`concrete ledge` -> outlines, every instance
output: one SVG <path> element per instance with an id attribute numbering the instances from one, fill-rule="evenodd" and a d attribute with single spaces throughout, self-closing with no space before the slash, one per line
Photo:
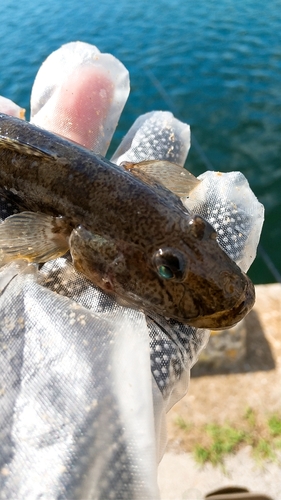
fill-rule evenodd
<path id="1" fill-rule="evenodd" d="M 244 448 L 235 455 L 227 457 L 225 464 L 227 471 L 227 475 L 223 473 L 222 468 L 215 468 L 209 464 L 201 467 L 196 464 L 190 453 L 175 454 L 170 452 L 165 455 L 159 467 L 158 478 L 161 500 L 204 500 L 206 494 L 218 488 L 225 486 L 242 486 L 248 488 L 250 492 L 269 495 L 275 500 L 281 500 L 281 479 L 280 466 L 276 463 L 268 465 L 262 469 L 251 459 L 249 448 Z"/>
<path id="2" fill-rule="evenodd" d="M 227 475 L 223 474 L 222 470 L 208 465 L 200 468 L 194 461 L 191 454 L 186 452 L 196 437 L 194 431 L 183 433 L 175 423 L 179 415 L 187 422 L 193 424 L 193 429 L 214 421 L 221 425 L 228 421 L 240 428 L 243 421 L 243 416 L 247 408 L 252 408 L 261 419 L 273 413 L 281 413 L 281 284 L 256 285 L 256 304 L 245 320 L 245 333 L 237 331 L 229 340 L 226 332 L 222 334 L 221 341 L 215 340 L 220 355 L 211 363 L 203 350 L 202 357 L 192 370 L 192 377 L 187 395 L 172 408 L 167 416 L 168 444 L 167 451 L 159 467 L 159 483 L 162 500 L 178 500 L 182 499 L 195 500 L 203 499 L 206 493 L 224 485 L 235 485 L 246 486 L 253 492 L 259 492 L 270 495 L 277 500 L 281 499 L 281 474 L 280 463 L 265 463 L 262 469 L 253 460 L 249 449 L 245 448 L 227 458 L 225 463 Z M 228 348 L 240 339 L 243 348 L 234 356 Z M 220 358 L 221 363 L 216 362 Z"/>

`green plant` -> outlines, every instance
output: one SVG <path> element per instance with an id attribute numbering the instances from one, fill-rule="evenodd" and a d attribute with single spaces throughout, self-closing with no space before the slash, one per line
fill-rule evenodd
<path id="1" fill-rule="evenodd" d="M 256 414 L 254 410 L 250 407 L 248 407 L 245 412 L 244 417 L 247 421 L 249 425 L 251 428 L 255 428 L 256 424 Z"/>
<path id="2" fill-rule="evenodd" d="M 274 414 L 268 420 L 268 425 L 271 435 L 275 437 L 280 436 L 281 436 L 281 419 L 278 415 Z"/>
<path id="3" fill-rule="evenodd" d="M 267 420 L 250 407 L 246 409 L 239 428 L 232 424 L 220 425 L 214 422 L 207 425 L 197 426 L 188 422 L 183 417 L 178 416 L 175 423 L 184 433 L 188 434 L 187 438 L 189 443 L 191 442 L 190 448 L 193 453 L 195 460 L 202 465 L 208 462 L 215 466 L 219 465 L 223 466 L 224 459 L 227 455 L 236 452 L 243 445 L 250 445 L 252 450 L 253 457 L 260 463 L 266 460 L 275 461 L 278 457 L 277 451 L 281 449 L 281 416 L 277 414 L 268 415 Z M 196 443 L 195 441 L 191 429 L 196 433 Z"/>
<path id="4" fill-rule="evenodd" d="M 175 420 L 175 424 L 182 430 L 188 432 L 192 428 L 192 424 L 186 421 L 183 417 L 179 415 Z"/>
<path id="5" fill-rule="evenodd" d="M 214 465 L 222 464 L 226 454 L 232 453 L 245 438 L 244 431 L 236 429 L 236 428 L 229 425 L 222 426 L 215 424 L 208 424 L 205 428 L 211 439 L 209 444 L 204 446 L 198 445 L 195 446 L 194 451 L 195 459 L 201 464 L 208 461 Z"/>
<path id="6" fill-rule="evenodd" d="M 270 443 L 267 439 L 261 438 L 254 444 L 256 445 L 252 447 L 253 451 L 253 455 L 256 460 L 261 463 L 265 460 L 270 460 L 272 461 L 276 459 L 276 454 L 273 448 L 272 443 Z"/>

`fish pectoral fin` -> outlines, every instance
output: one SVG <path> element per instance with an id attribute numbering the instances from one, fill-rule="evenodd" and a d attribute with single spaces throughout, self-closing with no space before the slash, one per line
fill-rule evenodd
<path id="1" fill-rule="evenodd" d="M 180 197 L 186 197 L 201 181 L 187 170 L 181 166 L 164 160 L 150 160 L 146 161 L 143 161 L 139 163 L 122 162 L 122 166 L 133 173 L 139 170 L 158 181 L 175 194 Z"/>
<path id="2" fill-rule="evenodd" d="M 16 259 L 25 259 L 31 262 L 45 262 L 63 255 L 68 251 L 69 247 L 68 239 L 67 226 L 64 219 L 60 217 L 55 217 L 39 213 L 25 211 L 7 218 L 0 225 L 0 266 Z"/>

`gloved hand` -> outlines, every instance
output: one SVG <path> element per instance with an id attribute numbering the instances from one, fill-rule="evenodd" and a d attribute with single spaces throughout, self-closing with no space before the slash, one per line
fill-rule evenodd
<path id="1" fill-rule="evenodd" d="M 33 499 L 41 497 L 54 499 L 85 498 L 156 499 L 158 494 L 156 478 L 157 466 L 165 448 L 165 412 L 187 392 L 190 369 L 208 338 L 208 331 L 199 329 L 157 316 L 151 316 L 121 306 L 75 271 L 68 256 L 44 264 L 41 268 L 21 262 L 13 263 L 0 270 L 1 382 L 1 488 L 2 498 Z M 46 60 L 36 77 L 31 98 L 31 122 L 76 141 L 100 154 L 105 155 L 129 92 L 129 78 L 125 67 L 111 55 L 103 54 L 90 45 L 78 42 L 63 46 Z M 262 224 L 263 210 L 251 192 L 242 174 L 220 174 L 204 173 L 203 180 L 184 203 L 210 221 L 217 231 L 220 244 L 245 270 L 253 260 Z M 139 117 L 111 159 L 116 163 L 123 161 L 137 162 L 146 159 L 164 159 L 183 165 L 190 146 L 190 126 L 177 121 L 170 112 L 153 112 Z M 15 207 L 0 197 L 0 210 L 3 219 L 12 213 Z"/>

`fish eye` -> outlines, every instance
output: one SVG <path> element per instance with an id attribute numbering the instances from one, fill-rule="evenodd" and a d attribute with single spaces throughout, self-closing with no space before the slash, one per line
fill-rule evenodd
<path id="1" fill-rule="evenodd" d="M 185 267 L 185 260 L 182 254 L 178 251 L 174 249 L 166 248 L 165 249 L 161 249 L 156 252 L 155 253 L 153 258 L 156 269 L 159 276 L 164 279 L 167 280 L 173 279 L 182 280 L 184 276 Z"/>
<path id="2" fill-rule="evenodd" d="M 174 274 L 170 267 L 169 267 L 165 265 L 160 265 L 157 270 L 158 270 L 158 274 L 163 278 L 165 279 L 169 279 L 173 278 Z"/>

